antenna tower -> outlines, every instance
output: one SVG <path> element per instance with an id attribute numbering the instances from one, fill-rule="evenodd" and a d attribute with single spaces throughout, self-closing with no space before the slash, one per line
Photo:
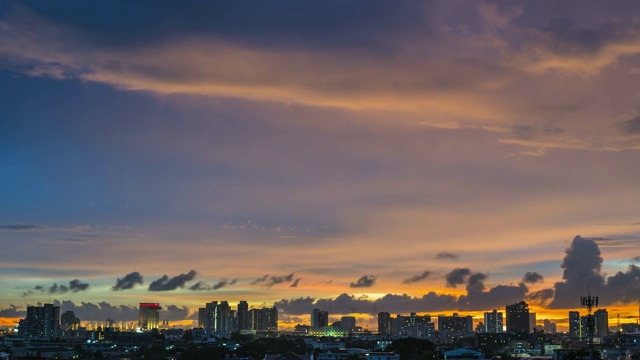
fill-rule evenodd
<path id="1" fill-rule="evenodd" d="M 592 360 L 595 360 L 594 345 L 593 339 L 594 335 L 594 320 L 592 314 L 592 309 L 598 307 L 598 296 L 590 296 L 590 292 L 588 289 L 588 296 L 581 296 L 580 298 L 581 302 L 581 306 L 587 308 L 588 312 L 587 319 L 588 341 L 589 346 Z"/>

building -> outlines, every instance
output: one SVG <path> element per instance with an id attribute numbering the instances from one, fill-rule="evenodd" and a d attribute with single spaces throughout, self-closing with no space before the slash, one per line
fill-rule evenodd
<path id="1" fill-rule="evenodd" d="M 340 322 L 342 328 L 348 329 L 352 332 L 356 327 L 356 318 L 353 316 L 342 316 Z"/>
<path id="2" fill-rule="evenodd" d="M 537 324 L 537 322 L 536 313 L 531 313 L 530 311 L 529 316 L 529 332 L 532 333 L 536 330 L 540 330 L 536 328 Z"/>
<path id="3" fill-rule="evenodd" d="M 278 311 L 276 307 L 264 307 L 260 309 L 253 309 L 249 310 L 250 326 L 249 324 L 251 330 L 260 331 L 278 331 Z"/>
<path id="4" fill-rule="evenodd" d="M 70 337 L 75 335 L 79 328 L 80 324 L 80 319 L 76 317 L 74 311 L 65 311 L 61 316 L 60 320 L 61 324 L 61 337 Z"/>
<path id="5" fill-rule="evenodd" d="M 247 301 L 240 301 L 237 307 L 237 329 L 240 330 L 248 330 L 250 329 L 249 322 L 249 310 Z"/>
<path id="6" fill-rule="evenodd" d="M 25 338 L 43 339 L 50 340 L 59 338 L 61 334 L 60 327 L 60 307 L 52 304 L 45 304 L 42 306 L 31 306 L 27 307 L 26 318 L 20 322 L 19 331 Z"/>
<path id="7" fill-rule="evenodd" d="M 321 328 L 322 327 L 328 326 L 329 318 L 329 312 L 318 309 L 312 309 L 310 320 L 311 327 Z"/>
<path id="8" fill-rule="evenodd" d="M 473 333 L 473 318 L 469 315 L 462 317 L 455 313 L 452 316 L 438 315 L 438 330 L 440 339 L 445 342 L 450 342 L 458 338 L 468 336 Z"/>
<path id="9" fill-rule="evenodd" d="M 530 329 L 530 323 L 528 303 L 522 301 L 511 305 L 506 305 L 506 327 L 508 332 L 513 333 L 529 333 Z"/>
<path id="10" fill-rule="evenodd" d="M 582 328 L 581 323 L 582 323 L 579 312 L 577 311 L 569 311 L 568 316 L 569 314 L 569 337 L 573 339 L 579 339 L 582 337 L 581 332 Z"/>
<path id="11" fill-rule="evenodd" d="M 227 301 L 221 301 L 219 304 L 218 301 L 213 301 L 206 304 L 204 308 L 199 308 L 198 318 L 199 320 L 199 326 L 204 329 L 207 334 L 224 337 L 229 335 L 232 331 L 233 321 L 231 310 Z"/>
<path id="12" fill-rule="evenodd" d="M 493 311 L 484 313 L 484 332 L 489 333 L 503 333 L 503 313 L 499 312 L 494 308 Z"/>
<path id="13" fill-rule="evenodd" d="M 595 329 L 594 330 L 594 336 L 599 337 L 604 337 L 609 335 L 608 317 L 608 313 L 606 309 L 600 309 L 595 311 L 593 316 Z"/>
<path id="14" fill-rule="evenodd" d="M 426 315 L 420 316 L 413 312 L 409 316 L 397 315 L 396 320 L 395 332 L 392 334 L 402 337 L 409 337 L 434 339 L 435 335 L 435 326 L 431 321 L 431 315 Z"/>
<path id="15" fill-rule="evenodd" d="M 139 303 L 139 318 L 138 327 L 143 330 L 158 329 L 159 321 L 159 313 L 162 307 L 157 303 Z"/>
<path id="16" fill-rule="evenodd" d="M 382 335 L 391 335 L 391 318 L 390 313 L 386 312 L 379 312 L 378 317 L 378 333 Z"/>
<path id="17" fill-rule="evenodd" d="M 557 332 L 557 328 L 556 323 L 549 321 L 551 320 L 545 319 L 544 320 L 544 332 L 548 334 L 554 334 Z"/>

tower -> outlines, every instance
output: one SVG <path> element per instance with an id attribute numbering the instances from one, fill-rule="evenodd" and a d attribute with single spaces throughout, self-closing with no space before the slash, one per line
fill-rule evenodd
<path id="1" fill-rule="evenodd" d="M 489 333 L 503 333 L 503 314 L 495 309 L 493 311 L 484 313 L 484 332 Z"/>
<path id="2" fill-rule="evenodd" d="M 507 331 L 513 333 L 529 333 L 530 328 L 529 323 L 530 320 L 528 304 L 522 300 L 521 302 L 506 306 L 506 321 Z"/>
<path id="3" fill-rule="evenodd" d="M 382 335 L 391 335 L 391 318 L 390 313 L 386 312 L 380 312 L 378 315 L 378 333 Z"/>
<path id="4" fill-rule="evenodd" d="M 237 308 L 238 329 L 241 330 L 249 330 L 249 312 L 248 305 L 247 301 L 240 301 Z"/>
<path id="5" fill-rule="evenodd" d="M 329 315 L 328 311 L 324 311 L 319 309 L 313 309 L 311 313 L 310 324 L 311 322 L 311 327 L 323 327 L 328 326 L 328 319 Z"/>
<path id="6" fill-rule="evenodd" d="M 145 330 L 157 329 L 159 324 L 159 313 L 162 307 L 157 303 L 139 303 L 139 320 L 138 325 L 140 329 Z"/>

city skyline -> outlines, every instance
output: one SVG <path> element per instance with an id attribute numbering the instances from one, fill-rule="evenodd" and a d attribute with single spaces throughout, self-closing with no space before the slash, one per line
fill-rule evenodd
<path id="1" fill-rule="evenodd" d="M 581 310 L 579 296 L 595 295 L 609 312 L 609 321 L 635 322 L 640 314 L 640 207 L 640 67 L 640 5 L 634 2 L 546 1 L 531 3 L 440 1 L 394 3 L 376 1 L 160 3 L 0 1 L 0 242 L 0 326 L 12 326 L 30 305 L 56 302 L 85 321 L 138 317 L 137 303 L 160 303 L 171 323 L 189 324 L 197 319 L 198 308 L 211 301 L 248 302 L 250 307 L 277 306 L 281 327 L 294 327 L 315 307 L 338 315 L 353 315 L 375 328 L 377 313 L 470 314 L 478 321 L 486 312 L 525 300 L 540 322 L 547 318 L 568 329 L 568 310 Z"/>

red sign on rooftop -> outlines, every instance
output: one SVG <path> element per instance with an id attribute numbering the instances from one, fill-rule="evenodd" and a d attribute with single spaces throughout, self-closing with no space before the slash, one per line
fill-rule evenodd
<path id="1" fill-rule="evenodd" d="M 153 309 L 161 309 L 161 307 L 159 303 L 139 303 L 140 307 L 145 307 Z"/>

